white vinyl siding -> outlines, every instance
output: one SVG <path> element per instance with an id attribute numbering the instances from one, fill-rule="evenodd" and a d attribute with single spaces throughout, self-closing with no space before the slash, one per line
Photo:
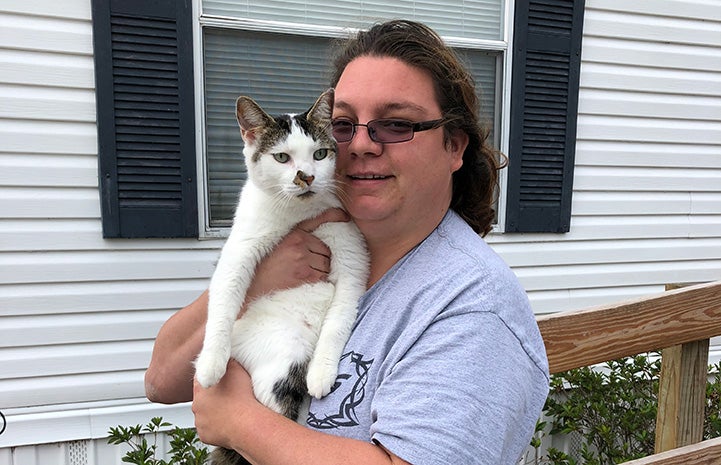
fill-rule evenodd
<path id="1" fill-rule="evenodd" d="M 90 1 L 53 2 L 45 0 L 35 2 L 13 1 L 0 4 L 0 411 L 9 418 L 7 428 L 0 438 L 0 464 L 29 464 L 32 456 L 44 463 L 70 463 L 56 454 L 64 448 L 2 447 L 104 437 L 109 426 L 147 421 L 158 410 L 187 426 L 192 426 L 188 406 L 157 409 L 144 399 L 143 376 L 157 330 L 173 311 L 195 298 L 206 287 L 220 243 L 211 241 L 103 240 L 98 187 L 97 138 Z"/>
<path id="2" fill-rule="evenodd" d="M 191 301 L 206 287 L 222 241 L 174 240 L 103 240 L 97 177 L 97 150 L 90 5 L 89 1 L 9 0 L 0 4 L 0 410 L 13 421 L 0 439 L 0 465 L 75 464 L 101 465 L 120 464 L 120 454 L 102 439 L 109 426 L 145 422 L 158 414 L 186 427 L 193 424 L 188 408 L 152 406 L 143 399 L 143 375 L 157 329 L 173 311 Z M 508 261 L 529 293 L 535 312 L 545 313 L 607 303 L 663 290 L 664 283 L 721 280 L 721 33 L 721 3 L 715 1 L 627 0 L 586 0 L 586 10 L 571 230 L 568 234 L 491 234 L 487 240 Z M 61 445 L 32 445 L 69 440 Z M 71 459 L 85 453 L 86 462 Z"/>
<path id="3" fill-rule="evenodd" d="M 493 235 L 488 241 L 511 265 L 528 291 L 536 312 L 545 313 L 607 303 L 663 290 L 665 283 L 721 280 L 721 32 L 721 4 L 713 2 L 586 0 L 571 230 L 566 234 Z"/>

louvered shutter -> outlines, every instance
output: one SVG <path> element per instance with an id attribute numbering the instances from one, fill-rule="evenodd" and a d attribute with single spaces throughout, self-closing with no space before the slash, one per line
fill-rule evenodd
<path id="1" fill-rule="evenodd" d="M 196 164 L 195 156 L 192 45 L 192 10 L 190 0 L 92 0 L 95 57 L 99 160 L 99 179 L 104 237 L 195 237 L 198 233 Z"/>
<path id="2" fill-rule="evenodd" d="M 518 0 L 516 4 L 514 35 L 507 203 L 505 232 L 568 232 L 570 228 L 572 185 L 575 150 L 579 77 L 584 1 L 564 0 Z"/>

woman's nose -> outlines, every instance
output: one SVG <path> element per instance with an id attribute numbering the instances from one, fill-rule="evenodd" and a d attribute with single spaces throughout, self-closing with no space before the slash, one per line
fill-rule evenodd
<path id="1" fill-rule="evenodd" d="M 375 156 L 380 155 L 383 149 L 383 144 L 375 141 L 371 139 L 370 134 L 371 129 L 364 125 L 362 126 L 358 125 L 356 128 L 354 136 L 347 144 L 348 152 L 354 155 L 373 155 Z"/>

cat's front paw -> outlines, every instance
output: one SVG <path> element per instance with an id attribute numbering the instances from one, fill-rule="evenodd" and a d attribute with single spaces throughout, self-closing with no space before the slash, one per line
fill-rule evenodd
<path id="1" fill-rule="evenodd" d="M 229 358 L 221 355 L 209 353 L 208 351 L 201 351 L 196 361 L 195 366 L 196 371 L 195 376 L 199 383 L 205 388 L 215 385 L 222 377 L 226 371 Z"/>
<path id="2" fill-rule="evenodd" d="M 312 396 L 318 399 L 322 398 L 330 392 L 336 380 L 338 370 L 337 363 L 332 363 L 325 360 L 311 360 L 309 365 L 306 379 L 307 383 L 308 393 Z"/>

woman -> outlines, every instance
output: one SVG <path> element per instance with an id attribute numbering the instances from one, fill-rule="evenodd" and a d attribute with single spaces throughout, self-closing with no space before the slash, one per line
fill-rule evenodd
<path id="1" fill-rule="evenodd" d="M 454 54 L 430 28 L 412 21 L 389 21 L 362 32 L 350 40 L 336 61 L 333 124 L 339 147 L 337 177 L 344 190 L 344 207 L 366 238 L 372 260 L 367 292 L 360 301 L 357 322 L 345 349 L 335 389 L 323 399 L 312 401 L 306 425 L 297 424 L 267 409 L 254 399 L 247 372 L 233 361 L 219 384 L 206 390 L 195 384 L 192 404 L 202 441 L 235 449 L 253 463 L 262 464 L 509 464 L 516 463 L 529 441 L 548 390 L 548 371 L 543 344 L 524 291 L 511 271 L 478 235 L 490 231 L 497 176 L 497 154 L 488 146 L 478 121 L 478 103 L 471 77 Z M 146 380 L 149 399 L 164 402 L 190 400 L 191 362 L 200 349 L 207 299 L 203 297 L 174 315 L 160 331 Z M 336 210 L 300 226 L 259 266 L 250 297 L 307 280 L 322 279 L 328 270 L 327 248 L 306 232 L 323 222 L 343 220 Z"/>

